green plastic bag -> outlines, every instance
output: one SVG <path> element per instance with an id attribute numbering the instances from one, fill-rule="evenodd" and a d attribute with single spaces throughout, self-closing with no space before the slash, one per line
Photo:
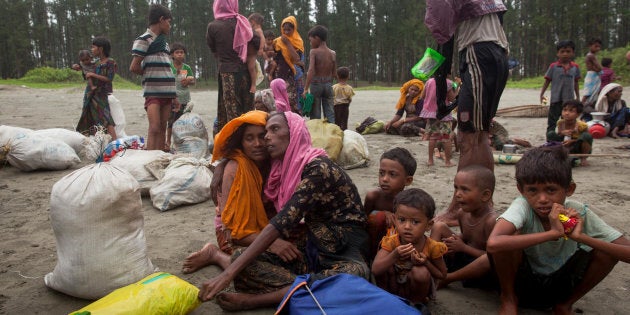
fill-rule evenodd
<path id="1" fill-rule="evenodd" d="M 311 117 L 310 116 L 312 110 L 312 106 L 314 101 L 314 98 L 312 94 L 308 93 L 306 93 L 305 97 L 300 97 L 299 101 L 302 107 L 301 106 L 302 115 Z"/>
<path id="2" fill-rule="evenodd" d="M 428 47 L 425 51 L 424 56 L 420 59 L 418 63 L 412 67 L 411 72 L 413 76 L 423 81 L 428 80 L 433 74 L 442 64 L 445 60 L 445 57 L 438 52 Z"/>

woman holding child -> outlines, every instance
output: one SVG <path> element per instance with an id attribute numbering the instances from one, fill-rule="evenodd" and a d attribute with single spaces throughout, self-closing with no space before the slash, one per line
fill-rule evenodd
<path id="1" fill-rule="evenodd" d="M 273 46 L 276 53 L 274 59 L 277 65 L 273 77 L 285 80 L 286 84 L 286 89 L 289 96 L 290 107 L 293 112 L 298 112 L 298 98 L 301 93 L 300 88 L 303 89 L 303 85 L 304 63 L 303 59 L 304 53 L 304 46 L 303 41 L 297 30 L 298 26 L 295 16 L 289 16 L 282 21 L 281 26 L 281 36 L 274 39 Z"/>
<path id="2" fill-rule="evenodd" d="M 315 279 L 328 277 L 340 273 L 348 273 L 368 278 L 369 270 L 361 253 L 367 239 L 365 227 L 367 221 L 358 191 L 347 174 L 327 157 L 324 150 L 311 147 L 310 135 L 303 119 L 300 115 L 290 112 L 272 114 L 267 120 L 265 137 L 267 148 L 272 159 L 271 170 L 264 194 L 273 201 L 276 208 L 281 210 L 262 231 L 250 246 L 239 253 L 220 275 L 204 283 L 199 296 L 205 302 L 217 296 L 217 302 L 223 309 L 232 310 L 248 309 L 278 305 L 298 274 L 315 273 Z M 279 236 L 289 236 L 292 229 L 299 225 L 301 220 L 309 231 L 306 249 L 293 260 L 282 259 L 265 251 Z M 235 279 L 235 288 L 242 293 L 218 293 L 229 285 Z"/>
<path id="3" fill-rule="evenodd" d="M 404 136 L 419 136 L 425 126 L 423 119 L 419 116 L 423 106 L 422 100 L 420 96 L 424 87 L 424 83 L 417 79 L 412 79 L 404 84 L 400 90 L 401 95 L 396 107 L 397 112 L 394 116 L 385 126 L 385 131 L 389 134 L 398 134 Z"/>
<path id="4" fill-rule="evenodd" d="M 611 125 L 610 137 L 617 138 L 621 135 L 619 134 L 626 136 L 625 132 L 626 126 L 630 121 L 630 111 L 626 105 L 625 101 L 621 99 L 623 88 L 622 86 L 616 83 L 610 83 L 603 88 L 600 93 L 595 106 L 595 111 L 600 112 L 604 112 L 610 114 L 605 120 Z"/>

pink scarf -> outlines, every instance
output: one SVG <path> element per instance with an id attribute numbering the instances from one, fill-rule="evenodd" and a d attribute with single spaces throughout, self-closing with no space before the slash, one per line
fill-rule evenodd
<path id="1" fill-rule="evenodd" d="M 282 79 L 278 78 L 271 81 L 270 85 L 272 92 L 274 96 L 276 111 L 280 112 L 284 112 L 291 111 L 288 95 L 286 88 L 286 82 Z"/>
<path id="2" fill-rule="evenodd" d="M 312 147 L 311 138 L 303 117 L 293 112 L 288 111 L 283 113 L 287 120 L 289 128 L 289 144 L 282 160 L 273 159 L 271 169 L 264 192 L 267 197 L 272 200 L 277 211 L 280 212 L 284 206 L 294 193 L 301 179 L 302 172 L 306 164 L 310 162 L 315 158 L 319 156 L 327 156 L 323 149 Z"/>
<path id="3" fill-rule="evenodd" d="M 233 39 L 233 48 L 238 54 L 243 63 L 246 63 L 247 57 L 247 48 L 248 42 L 253 38 L 253 32 L 250 24 L 246 17 L 238 13 L 238 0 L 215 0 L 213 4 L 213 10 L 215 19 L 223 19 L 236 18 L 237 22 Z"/>

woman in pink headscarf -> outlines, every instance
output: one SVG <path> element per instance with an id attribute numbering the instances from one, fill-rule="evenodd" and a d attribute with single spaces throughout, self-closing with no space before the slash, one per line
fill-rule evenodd
<path id="1" fill-rule="evenodd" d="M 252 40 L 253 34 L 251 27 L 246 17 L 238 13 L 238 0 L 214 0 L 213 9 L 215 20 L 208 24 L 206 36 L 207 44 L 217 60 L 219 76 L 218 81 L 219 87 L 217 117 L 218 123 L 213 131 L 214 134 L 218 133 L 227 122 L 253 109 L 254 94 L 250 92 L 252 81 L 247 65 L 248 45 L 254 45 Z M 256 52 L 259 47 L 253 47 Z"/>
<path id="2" fill-rule="evenodd" d="M 275 103 L 276 111 L 280 112 L 284 112 L 291 111 L 291 108 L 289 103 L 289 99 L 286 86 L 286 82 L 282 79 L 278 78 L 271 81 L 270 85 L 274 98 Z"/>
<path id="3" fill-rule="evenodd" d="M 218 276 L 204 283 L 199 295 L 202 300 L 207 301 L 215 297 L 217 302 L 223 309 L 231 311 L 276 306 L 299 274 L 312 273 L 315 280 L 341 273 L 348 273 L 368 278 L 370 273 L 361 253 L 367 243 L 366 217 L 358 191 L 345 171 L 327 157 L 324 150 L 312 147 L 310 135 L 303 118 L 292 112 L 280 112 L 271 115 L 267 120 L 265 141 L 272 160 L 272 167 L 264 192 L 280 212 L 272 219 L 250 246 L 246 249 Z M 300 256 L 288 261 L 266 251 L 270 244 L 280 236 L 290 236 L 292 231 L 302 220 L 308 231 L 307 243 Z M 233 281 L 238 293 L 218 293 Z"/>

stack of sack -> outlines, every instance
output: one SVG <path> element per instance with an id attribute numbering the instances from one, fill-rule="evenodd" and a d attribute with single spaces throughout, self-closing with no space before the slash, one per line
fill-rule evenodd
<path id="1" fill-rule="evenodd" d="M 336 124 L 329 123 L 326 119 L 311 119 L 306 122 L 307 127 L 311 136 L 312 144 L 315 147 L 321 148 L 325 150 L 330 159 L 334 161 L 344 169 L 350 169 L 362 167 L 367 167 L 369 162 L 369 155 L 367 143 L 361 134 L 351 130 L 342 131 Z"/>

